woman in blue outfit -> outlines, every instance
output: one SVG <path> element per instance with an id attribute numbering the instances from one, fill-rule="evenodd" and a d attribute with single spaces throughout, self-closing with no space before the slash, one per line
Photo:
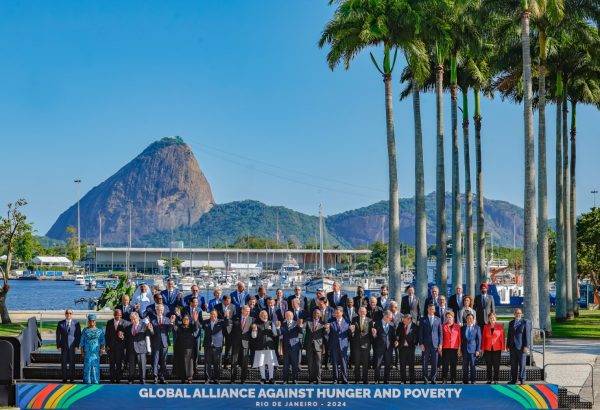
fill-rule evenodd
<path id="1" fill-rule="evenodd" d="M 96 320 L 97 318 L 95 314 L 89 314 L 87 318 L 88 322 L 87 327 L 83 329 L 80 344 L 84 358 L 84 367 L 83 382 L 87 384 L 98 384 L 100 381 L 100 356 L 104 351 L 105 338 L 104 337 L 104 330 L 96 327 Z"/>

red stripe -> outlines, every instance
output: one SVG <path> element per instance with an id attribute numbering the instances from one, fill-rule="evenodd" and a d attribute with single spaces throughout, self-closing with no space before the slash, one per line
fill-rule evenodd
<path id="1" fill-rule="evenodd" d="M 31 407 L 36 409 L 41 408 L 43 408 L 43 404 L 44 402 L 50 394 L 58 385 L 59 384 L 48 384 L 47 386 L 43 388 L 40 392 L 35 395 L 33 403 L 32 402 Z"/>
<path id="2" fill-rule="evenodd" d="M 557 409 L 558 407 L 558 399 L 556 394 L 550 389 L 545 385 L 535 385 L 534 387 L 536 388 L 541 392 L 548 403 L 550 408 L 553 409 Z"/>

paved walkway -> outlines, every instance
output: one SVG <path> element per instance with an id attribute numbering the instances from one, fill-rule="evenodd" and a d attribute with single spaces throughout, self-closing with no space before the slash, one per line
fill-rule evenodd
<path id="1" fill-rule="evenodd" d="M 591 401 L 592 388 L 591 387 L 591 378 L 592 366 L 594 366 L 594 384 L 596 408 L 600 409 L 600 342 L 596 340 L 584 339 L 548 339 L 546 346 L 546 356 L 545 360 L 546 368 L 546 382 L 555 384 L 566 387 L 569 385 L 568 390 L 581 395 L 582 399 Z M 534 357 L 537 365 L 542 366 L 542 355 L 534 352 Z"/>

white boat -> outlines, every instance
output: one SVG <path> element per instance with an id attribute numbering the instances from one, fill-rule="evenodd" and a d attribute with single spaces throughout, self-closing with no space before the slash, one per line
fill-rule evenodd
<path id="1" fill-rule="evenodd" d="M 81 275 L 79 274 L 75 276 L 75 280 L 74 281 L 75 285 L 79 285 L 83 286 L 86 283 L 84 275 Z"/>
<path id="2" fill-rule="evenodd" d="M 92 277 L 94 276 L 88 276 L 86 277 L 85 278 L 85 290 L 88 291 L 92 291 L 96 290 L 96 284 L 97 286 L 96 280 Z"/>
<path id="3" fill-rule="evenodd" d="M 183 276 L 179 281 L 177 285 L 179 290 L 183 292 L 191 292 L 191 287 L 196 284 L 195 278 L 192 276 Z"/>
<path id="4" fill-rule="evenodd" d="M 330 278 L 324 277 L 315 277 L 307 281 L 304 285 L 306 292 L 314 293 L 321 288 L 324 292 L 328 292 L 332 291 L 333 287 L 334 280 Z"/>

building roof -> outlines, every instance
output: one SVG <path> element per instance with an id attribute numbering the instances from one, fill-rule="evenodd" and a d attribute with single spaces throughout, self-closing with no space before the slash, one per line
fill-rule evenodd
<path id="1" fill-rule="evenodd" d="M 33 258 L 32 262 L 36 264 L 59 264 L 70 265 L 72 264 L 71 260 L 66 257 L 62 256 L 38 256 Z"/>
<path id="2" fill-rule="evenodd" d="M 151 248 L 145 248 L 133 247 L 128 249 L 131 252 L 139 252 L 160 253 L 167 254 L 171 252 L 179 254 L 193 252 L 204 252 L 227 253 L 231 254 L 248 252 L 253 254 L 260 253 L 265 253 L 288 254 L 292 255 L 297 254 L 318 254 L 320 249 L 257 249 L 235 248 L 167 248 L 159 248 L 155 247 Z M 370 254 L 372 250 L 366 249 L 325 249 L 322 251 L 326 254 Z M 127 252 L 128 247 L 97 247 L 95 252 Z"/>
<path id="3" fill-rule="evenodd" d="M 199 268 L 208 267 L 220 269 L 225 269 L 226 266 L 224 261 L 216 260 L 210 260 L 212 261 L 204 260 L 192 260 L 192 268 Z M 190 268 L 190 260 L 184 260 L 181 264 L 181 268 Z"/>

